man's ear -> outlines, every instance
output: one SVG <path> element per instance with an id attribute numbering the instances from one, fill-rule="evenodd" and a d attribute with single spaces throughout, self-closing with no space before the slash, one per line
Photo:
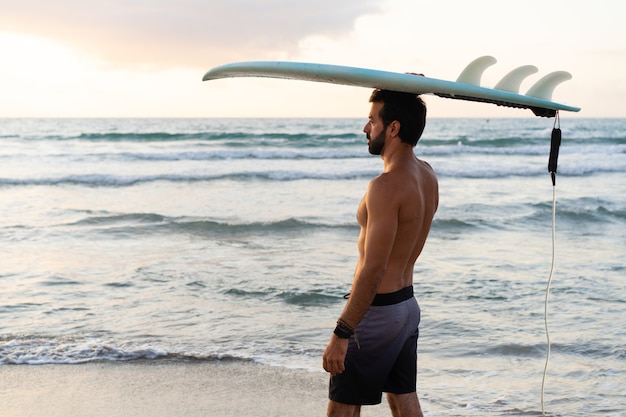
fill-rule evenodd
<path id="1" fill-rule="evenodd" d="M 389 124 L 390 132 L 389 132 L 391 136 L 397 136 L 399 135 L 400 127 L 401 125 L 399 121 L 395 120 Z"/>

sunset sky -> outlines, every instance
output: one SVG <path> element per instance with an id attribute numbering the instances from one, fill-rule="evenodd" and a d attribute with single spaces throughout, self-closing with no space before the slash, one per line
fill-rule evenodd
<path id="1" fill-rule="evenodd" d="M 482 85 L 491 86 L 513 68 L 530 63 L 540 69 L 522 85 L 522 93 L 545 74 L 557 70 L 568 70 L 574 77 L 555 89 L 553 100 L 582 107 L 580 114 L 563 113 L 561 117 L 626 117 L 626 31 L 623 20 L 626 15 L 626 3 L 622 0 L 523 0 L 513 1 L 491 0 L 161 0 L 19 0 L 0 0 L 0 95 L 0 117 L 366 117 L 369 89 L 283 80 L 237 79 L 201 82 L 202 75 L 212 67 L 234 61 L 263 60 L 303 61 L 355 66 L 402 72 L 420 72 L 434 78 L 454 80 L 469 61 L 481 55 L 493 55 L 499 62 L 485 71 Z M 431 117 L 533 117 L 531 111 L 502 108 L 488 104 L 459 102 L 426 95 Z"/>

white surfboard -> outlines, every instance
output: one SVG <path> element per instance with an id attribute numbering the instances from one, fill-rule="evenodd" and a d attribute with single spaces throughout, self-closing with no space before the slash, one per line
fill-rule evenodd
<path id="1" fill-rule="evenodd" d="M 495 57 L 485 56 L 472 61 L 463 71 L 456 81 L 449 81 L 415 75 L 353 67 L 312 63 L 277 61 L 258 61 L 231 63 L 213 68 L 204 75 L 203 81 L 235 77 L 263 77 L 311 81 L 383 89 L 421 94 L 434 94 L 441 97 L 490 103 L 502 106 L 531 109 L 537 116 L 554 117 L 557 110 L 578 112 L 580 108 L 552 101 L 552 94 L 556 86 L 564 81 L 571 79 L 571 74 L 564 71 L 556 71 L 545 76 L 539 80 L 524 94 L 519 93 L 520 85 L 525 78 L 538 71 L 536 67 L 528 65 L 517 68 L 510 72 L 493 88 L 480 86 L 480 80 L 485 69 L 496 62 Z"/>

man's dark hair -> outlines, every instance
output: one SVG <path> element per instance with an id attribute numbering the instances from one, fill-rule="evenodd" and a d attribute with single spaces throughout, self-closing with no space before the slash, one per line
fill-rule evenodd
<path id="1" fill-rule="evenodd" d="M 371 103 L 382 102 L 383 105 L 378 116 L 382 119 L 385 128 L 396 119 L 400 124 L 399 136 L 402 142 L 415 146 L 419 140 L 423 132 L 426 121 L 426 106 L 420 96 L 412 93 L 406 93 L 387 90 L 375 89 L 371 95 L 369 100 Z"/>

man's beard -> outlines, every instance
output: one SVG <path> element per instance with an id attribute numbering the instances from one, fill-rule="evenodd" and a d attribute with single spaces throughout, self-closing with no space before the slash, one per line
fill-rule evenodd
<path id="1" fill-rule="evenodd" d="M 368 134 L 369 143 L 368 145 L 369 153 L 373 155 L 380 155 L 385 144 L 386 128 L 378 135 L 372 139 Z"/>

